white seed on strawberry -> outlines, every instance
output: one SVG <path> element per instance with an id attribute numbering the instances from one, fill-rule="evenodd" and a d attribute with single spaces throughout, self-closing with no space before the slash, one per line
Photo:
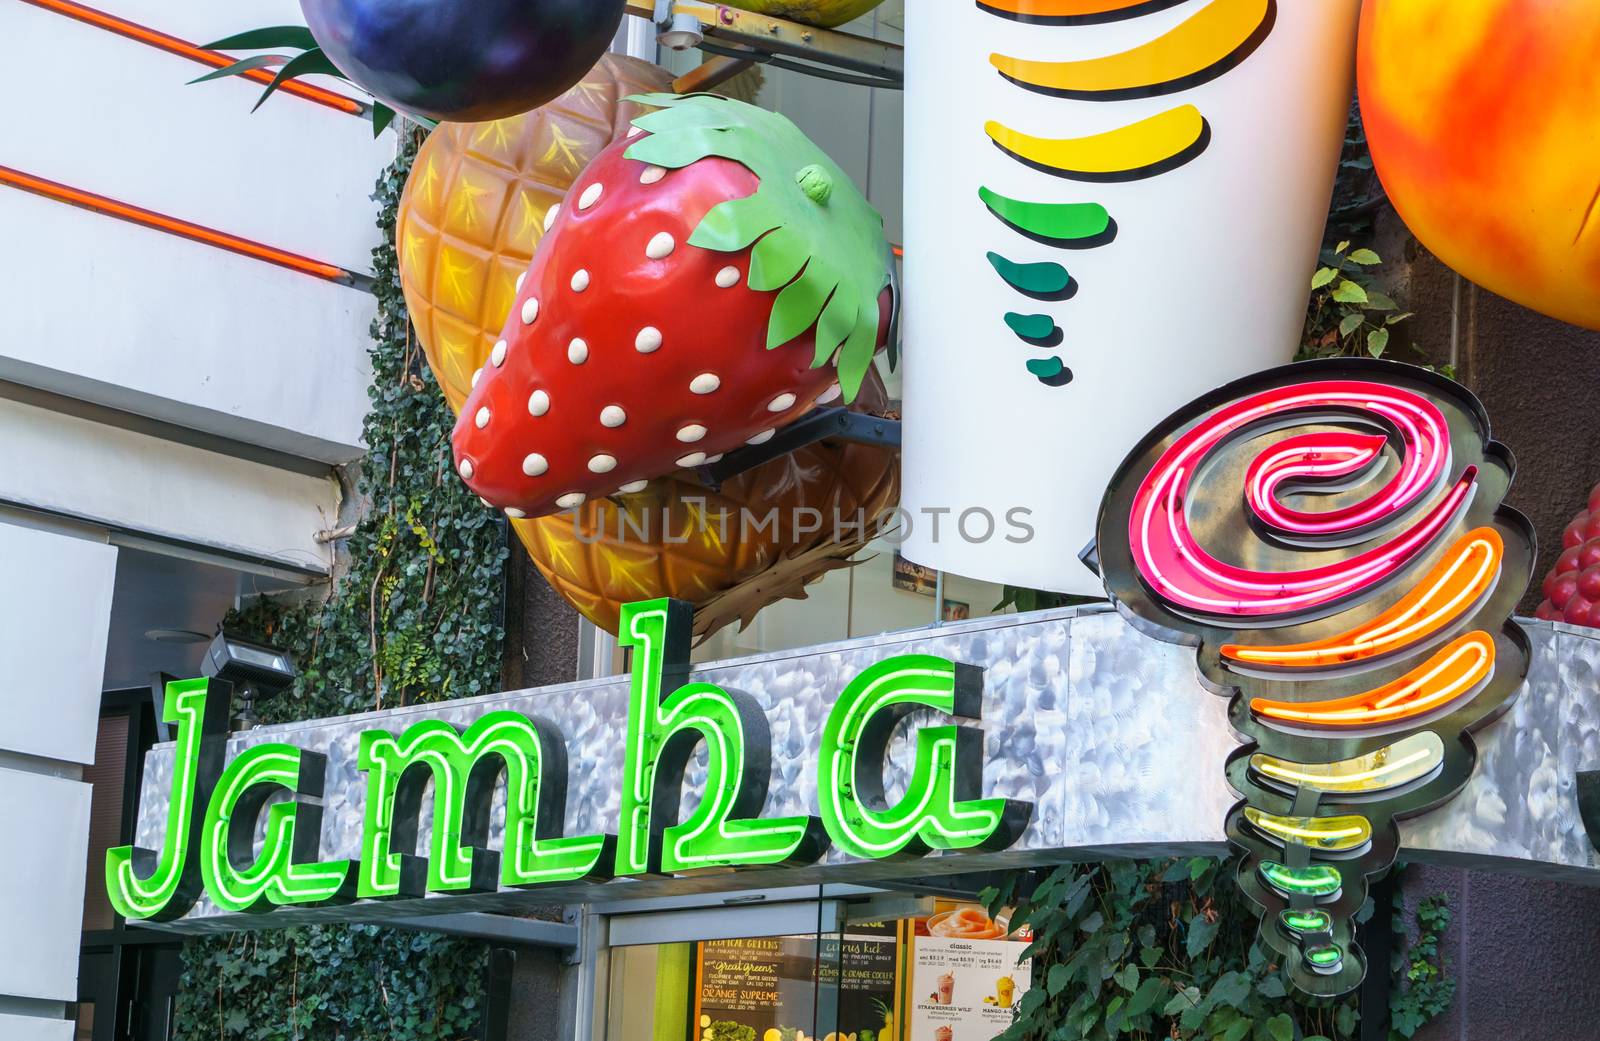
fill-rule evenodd
<path id="1" fill-rule="evenodd" d="M 504 512 L 509 517 L 513 519 L 522 519 L 527 516 L 525 511 L 515 508 L 506 508 Z"/>
<path id="2" fill-rule="evenodd" d="M 522 468 L 525 475 L 532 477 L 540 476 L 548 471 L 548 461 L 544 456 L 538 453 L 532 453 L 525 457 Z"/>
<path id="3" fill-rule="evenodd" d="M 793 393 L 785 393 L 779 395 L 770 402 L 767 407 L 770 412 L 781 412 L 793 407 L 797 399 Z"/>
<path id="4" fill-rule="evenodd" d="M 603 185 L 596 181 L 585 189 L 579 199 L 578 207 L 580 211 L 586 211 L 593 207 L 600 199 L 603 193 Z"/>
<path id="5" fill-rule="evenodd" d="M 586 342 L 580 338 L 575 338 L 569 343 L 567 354 L 568 360 L 575 365 L 582 365 L 589 357 L 589 348 Z"/>
<path id="6" fill-rule="evenodd" d="M 544 220 L 544 229 L 547 233 L 556 221 L 560 211 L 560 204 L 553 204 L 547 211 Z"/>
<path id="7" fill-rule="evenodd" d="M 483 372 L 482 366 L 474 371 L 470 381 L 472 387 L 475 388 L 482 376 Z"/>
<path id="8" fill-rule="evenodd" d="M 463 479 L 469 480 L 473 477 L 474 471 L 474 467 L 470 459 L 462 459 L 459 464 L 458 470 Z"/>
<path id="9" fill-rule="evenodd" d="M 707 459 L 705 452 L 695 452 L 680 458 L 676 462 L 679 467 L 684 468 L 688 468 L 702 465 Z"/>
<path id="10" fill-rule="evenodd" d="M 676 434 L 677 440 L 684 443 L 694 443 L 700 441 L 706 436 L 707 430 L 705 426 L 698 424 L 690 424 L 679 429 Z"/>
<path id="11" fill-rule="evenodd" d="M 508 352 L 508 345 L 507 341 L 502 339 L 493 346 L 490 357 L 491 363 L 497 368 L 503 366 Z"/>
<path id="12" fill-rule="evenodd" d="M 589 273 L 586 269 L 580 269 L 573 274 L 571 281 L 571 287 L 574 292 L 583 292 L 588 288 L 591 282 L 591 277 Z"/>
<path id="13" fill-rule="evenodd" d="M 608 454 L 597 454 L 588 461 L 588 469 L 592 472 L 598 474 L 608 473 L 615 469 L 618 462 L 616 458 Z"/>
<path id="14" fill-rule="evenodd" d="M 651 165 L 646 167 L 640 176 L 640 183 L 646 185 L 652 185 L 658 183 L 666 176 L 667 170 L 658 166 Z"/>
<path id="15" fill-rule="evenodd" d="M 747 440 L 746 444 L 754 446 L 763 444 L 775 437 L 776 429 L 768 429 Z"/>
<path id="16" fill-rule="evenodd" d="M 573 492 L 564 495 L 557 499 L 557 505 L 562 508 L 567 509 L 572 509 L 583 504 L 586 500 L 586 496 L 580 492 Z"/>
<path id="17" fill-rule="evenodd" d="M 672 254 L 676 247 L 676 241 L 670 233 L 662 232 L 654 236 L 647 245 L 646 254 L 649 259 L 656 260 L 664 259 Z"/>
<path id="18" fill-rule="evenodd" d="M 740 280 L 740 273 L 738 267 L 728 266 L 721 269 L 716 276 L 717 287 L 726 289 L 731 288 L 738 284 Z"/>
<path id="19" fill-rule="evenodd" d="M 491 418 L 491 411 L 486 405 L 478 409 L 475 415 L 474 421 L 478 429 L 483 429 L 487 427 Z"/>
<path id="20" fill-rule="evenodd" d="M 708 456 L 704 463 L 708 464 L 712 464 L 717 462 L 724 458 L 725 453 L 718 453 L 714 455 Z"/>
<path id="21" fill-rule="evenodd" d="M 600 421 L 604 427 L 614 429 L 620 427 L 626 423 L 627 417 L 625 410 L 618 405 L 608 405 L 600 412 Z"/>
<path id="22" fill-rule="evenodd" d="M 695 377 L 690 384 L 690 391 L 697 395 L 707 395 L 715 392 L 721 387 L 721 379 L 713 373 L 704 373 Z"/>
<path id="23" fill-rule="evenodd" d="M 532 325 L 537 318 L 539 313 L 539 301 L 535 298 L 529 298 L 523 305 L 521 311 L 521 319 L 524 325 Z"/>
<path id="24" fill-rule="evenodd" d="M 649 484 L 649 480 L 639 480 L 622 485 L 618 490 L 620 493 L 629 494 L 636 493 L 645 489 Z"/>
<path id="25" fill-rule="evenodd" d="M 550 399 L 548 393 L 543 390 L 536 390 L 529 397 L 528 410 L 533 417 L 543 417 L 550 409 Z"/>
<path id="26" fill-rule="evenodd" d="M 642 354 L 652 353 L 660 349 L 663 344 L 663 336 L 659 329 L 652 327 L 646 327 L 638 333 L 635 343 L 636 350 Z"/>
<path id="27" fill-rule="evenodd" d="M 817 404 L 828 404 L 839 398 L 842 393 L 842 389 L 839 383 L 834 383 L 821 395 L 817 399 Z"/>
<path id="28" fill-rule="evenodd" d="M 520 293 L 525 283 L 527 275 L 526 270 L 524 272 L 518 275 L 515 281 L 514 291 Z"/>

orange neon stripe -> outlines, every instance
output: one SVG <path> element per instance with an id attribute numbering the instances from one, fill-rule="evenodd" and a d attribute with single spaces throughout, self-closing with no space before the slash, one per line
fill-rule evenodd
<path id="1" fill-rule="evenodd" d="M 331 281 L 355 285 L 361 279 L 345 269 L 237 236 L 21 172 L 5 166 L 0 166 L 0 183 L 136 224 L 189 239 Z"/>
<path id="2" fill-rule="evenodd" d="M 1222 657 L 1241 664 L 1280 668 L 1321 668 L 1341 666 L 1369 660 L 1413 646 L 1440 632 L 1476 605 L 1495 583 L 1504 554 L 1504 540 L 1494 528 L 1478 528 L 1464 535 L 1403 599 L 1365 624 L 1326 639 L 1313 642 L 1279 646 L 1223 645 Z"/>
<path id="3" fill-rule="evenodd" d="M 1404 721 L 1437 710 L 1468 694 L 1492 675 L 1496 654 L 1494 638 L 1484 631 L 1473 631 L 1455 640 L 1417 668 L 1383 687 L 1342 699 L 1319 702 L 1287 702 L 1253 698 L 1250 711 L 1263 718 L 1297 724 L 1339 728 L 1360 727 Z"/>
<path id="4" fill-rule="evenodd" d="M 217 51 L 205 49 L 170 35 L 68 0 L 23 0 L 33 5 L 214 68 L 222 68 L 234 63 L 237 59 Z M 281 85 L 279 90 L 328 107 L 354 115 L 363 115 L 368 108 L 362 102 L 338 93 L 297 81 L 292 80 Z M 275 74 L 259 68 L 243 73 L 244 77 L 263 84 L 270 84 Z"/>

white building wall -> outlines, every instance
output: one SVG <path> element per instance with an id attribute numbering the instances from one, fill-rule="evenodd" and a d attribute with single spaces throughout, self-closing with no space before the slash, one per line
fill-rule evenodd
<path id="1" fill-rule="evenodd" d="M 6 894 L 6 942 L 0 944 L 0 1038 L 57 1040 L 69 1036 L 70 1025 L 62 1020 L 66 1005 L 77 1000 L 77 974 L 91 790 L 81 779 L 82 767 L 93 759 L 97 715 L 117 553 L 110 545 L 72 536 L 0 523 L 0 557 L 7 580 L 0 594 L 0 710 L 0 835 L 5 836 L 4 856 L 0 856 L 0 893 Z"/>
<path id="2" fill-rule="evenodd" d="M 333 554 L 318 532 L 340 526 L 341 488 L 333 466 L 357 461 L 371 375 L 367 360 L 375 299 L 359 286 L 379 238 L 371 192 L 395 148 L 392 133 L 375 140 L 366 118 L 281 92 L 251 115 L 262 85 L 236 78 L 188 86 L 212 67 L 137 38 L 147 29 L 197 45 L 247 29 L 305 22 L 295 0 L 88 0 L 90 8 L 141 27 L 117 32 L 86 15 L 26 1 L 0 4 L 0 34 L 9 56 L 0 66 L 0 95 L 14 100 L 0 147 L 0 442 L 0 831 L 0 888 L 9 906 L 0 944 L 0 1041 L 64 1041 L 71 1036 L 86 885 L 102 885 L 97 864 L 85 864 L 91 796 L 81 770 L 92 761 L 109 643 L 119 651 L 118 684 L 132 683 L 126 662 L 193 662 L 196 646 L 150 642 L 174 624 L 205 631 L 219 622 L 232 582 L 243 596 L 328 574 Z M 309 259 L 335 280 L 176 234 L 173 220 Z M 106 212 L 105 199 L 157 215 L 141 223 Z M 131 548 L 117 603 L 118 545 Z M 348 84 L 323 84 L 354 97 Z"/>
<path id="3" fill-rule="evenodd" d="M 359 432 L 370 372 L 351 342 L 363 337 L 375 309 L 368 293 L 0 185 L 0 299 L 9 318 L 0 337 L 0 377 L 324 462 L 347 462 L 360 455 Z M 251 115 L 261 85 L 237 78 L 188 86 L 210 67 L 29 3 L 0 4 L 0 39 L 7 40 L 9 59 L 0 65 L 0 96 L 24 99 L 48 90 L 49 104 L 21 105 L 8 121 L 0 166 L 364 274 L 378 236 L 370 198 L 376 174 L 393 154 L 392 134 L 375 140 L 365 119 L 282 93 Z M 197 43 L 263 25 L 304 22 L 294 0 L 252 0 L 219 4 L 193 0 L 110 0 L 96 5 L 111 14 Z"/>

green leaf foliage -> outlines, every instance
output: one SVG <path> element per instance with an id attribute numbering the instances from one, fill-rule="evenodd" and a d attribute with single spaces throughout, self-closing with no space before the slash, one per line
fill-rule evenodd
<path id="1" fill-rule="evenodd" d="M 256 69 L 282 65 L 290 61 L 290 56 L 281 54 L 262 54 L 239 60 L 189 81 L 188 85 L 192 85 L 226 77 L 242 75 Z"/>
<path id="2" fill-rule="evenodd" d="M 1235 864 L 1204 857 L 1173 860 L 1067 865 L 1039 872 L 1012 874 L 980 895 L 992 914 L 1009 907 L 1011 925 L 1031 928 L 1033 940 L 1022 956 L 1033 958 L 1033 988 L 1018 1004 L 1013 1022 L 996 1041 L 1111 1041 L 1115 1039 L 1195 1041 L 1354 1041 L 1360 1028 L 1354 997 L 1338 1001 L 1305 998 L 1292 991 L 1274 953 L 1256 944 L 1257 914 L 1233 881 Z M 1438 1015 L 1437 991 L 1428 991 L 1429 1010 L 1395 1008 L 1411 1031 L 1418 1018 Z M 1404 963 L 1417 967 L 1419 983 L 1432 978 L 1426 966 L 1436 949 L 1436 943 Z M 1430 902 L 1424 909 L 1434 923 L 1449 912 Z"/>
<path id="3" fill-rule="evenodd" d="M 881 294 L 891 283 L 893 257 L 885 237 L 882 218 L 839 167 L 784 116 L 737 101 L 710 95 L 650 94 L 629 99 L 659 109 L 632 122 L 647 133 L 627 149 L 628 158 L 675 170 L 715 155 L 745 165 L 761 182 L 753 195 L 714 206 L 690 238 L 692 245 L 723 252 L 738 252 L 754 246 L 747 284 L 753 291 L 776 292 L 767 337 L 768 350 L 784 345 L 814 329 L 816 345 L 813 368 L 835 361 L 846 402 L 853 400 L 877 350 Z"/>
<path id="4" fill-rule="evenodd" d="M 362 438 L 369 447 L 354 492 L 365 508 L 345 548 L 345 568 L 325 600 L 294 604 L 263 600 L 227 620 L 230 630 L 269 641 L 294 653 L 302 673 L 290 692 L 259 705 L 268 722 L 299 720 L 493 692 L 498 689 L 503 635 L 500 617 L 507 538 L 500 517 L 477 501 L 453 475 L 448 438 L 454 419 L 427 366 L 405 309 L 393 244 L 396 209 L 419 139 L 408 131 L 399 157 L 377 183 L 383 244 L 373 254 L 377 308 L 369 354 L 374 376 Z M 185 946 L 174 1041 L 465 1041 L 478 1036 L 487 948 L 472 941 L 368 926 L 317 926 L 192 940 Z"/>
<path id="5" fill-rule="evenodd" d="M 258 110 L 272 94 L 285 83 L 304 75 L 319 74 L 342 76 L 339 70 L 320 48 L 311 48 L 292 58 L 282 66 L 254 105 L 252 111 Z"/>
<path id="6" fill-rule="evenodd" d="M 308 27 L 295 25 L 285 25 L 248 30 L 202 45 L 207 50 L 252 50 L 285 47 L 306 50 L 319 46 Z"/>

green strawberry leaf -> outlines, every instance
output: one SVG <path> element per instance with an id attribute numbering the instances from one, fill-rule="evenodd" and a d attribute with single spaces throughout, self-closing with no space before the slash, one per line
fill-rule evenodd
<path id="1" fill-rule="evenodd" d="M 748 281 L 751 288 L 761 291 L 778 290 L 789 284 L 799 275 L 809 259 L 805 242 L 786 227 L 778 227 L 760 239 L 753 249 Z"/>
<path id="2" fill-rule="evenodd" d="M 755 203 L 753 197 L 730 201 L 713 208 L 702 220 L 691 236 L 690 244 L 718 252 L 739 252 L 748 248 L 762 236 L 773 230 L 778 225 L 764 221 L 760 206 Z"/>
<path id="3" fill-rule="evenodd" d="M 747 284 L 753 291 L 776 291 L 766 339 L 769 350 L 786 344 L 816 328 L 815 368 L 834 360 L 846 401 L 853 400 L 876 352 L 880 294 L 892 284 L 892 256 L 884 234 L 882 218 L 839 167 L 784 116 L 714 95 L 648 94 L 627 99 L 656 110 L 632 119 L 632 125 L 648 133 L 627 147 L 626 157 L 668 169 L 679 169 L 713 156 L 740 163 L 757 176 L 760 185 L 753 195 L 714 206 L 689 239 L 691 245 L 720 252 L 738 253 L 754 245 Z"/>

